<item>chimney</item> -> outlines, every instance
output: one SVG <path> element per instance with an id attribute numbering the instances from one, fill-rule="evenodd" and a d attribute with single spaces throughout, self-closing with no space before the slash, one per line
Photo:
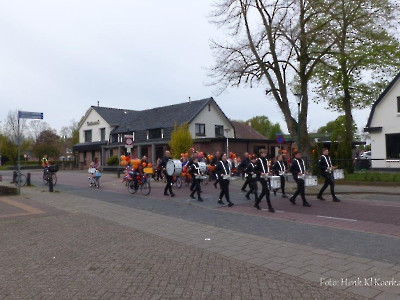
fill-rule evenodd
<path id="1" fill-rule="evenodd" d="M 189 101 L 187 102 L 191 103 L 191 97 L 189 97 Z"/>
<path id="2" fill-rule="evenodd" d="M 99 108 L 99 101 L 97 101 L 97 105 Z"/>

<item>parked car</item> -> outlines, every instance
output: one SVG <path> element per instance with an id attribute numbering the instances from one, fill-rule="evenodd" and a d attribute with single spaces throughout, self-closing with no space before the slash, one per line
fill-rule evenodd
<path id="1" fill-rule="evenodd" d="M 359 155 L 360 159 L 371 159 L 372 157 L 371 151 L 367 151 L 361 154 L 360 153 L 360 157 Z"/>

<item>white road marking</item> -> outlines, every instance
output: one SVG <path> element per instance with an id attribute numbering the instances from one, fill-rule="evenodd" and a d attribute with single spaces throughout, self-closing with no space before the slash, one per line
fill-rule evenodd
<path id="1" fill-rule="evenodd" d="M 355 222 L 358 220 L 352 219 L 340 218 L 328 216 L 322 216 L 318 215 L 317 217 L 324 218 L 333 219 L 340 220 L 351 221 Z"/>

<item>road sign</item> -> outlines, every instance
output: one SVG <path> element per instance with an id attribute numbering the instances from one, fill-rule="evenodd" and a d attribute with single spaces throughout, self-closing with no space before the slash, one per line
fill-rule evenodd
<path id="1" fill-rule="evenodd" d="M 127 135 L 123 136 L 125 137 L 125 143 L 127 147 L 133 147 L 134 140 L 133 139 L 133 135 Z"/>
<path id="2" fill-rule="evenodd" d="M 284 139 L 283 135 L 277 135 L 276 138 L 276 142 L 280 144 L 283 144 L 284 143 Z"/>
<path id="3" fill-rule="evenodd" d="M 18 111 L 18 118 L 31 119 L 43 119 L 43 113 L 37 112 L 36 112 Z"/>

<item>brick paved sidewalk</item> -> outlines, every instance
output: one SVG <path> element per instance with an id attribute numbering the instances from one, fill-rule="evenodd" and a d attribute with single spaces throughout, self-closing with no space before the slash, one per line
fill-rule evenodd
<path id="1" fill-rule="evenodd" d="M 196 247 L 196 252 L 206 250 L 209 255 L 213 253 L 232 262 L 255 265 L 270 274 L 276 274 L 273 278 L 290 275 L 295 276 L 290 278 L 299 280 L 299 287 L 306 285 L 320 288 L 321 278 L 325 278 L 327 286 L 337 283 L 337 288 L 367 297 L 374 297 L 378 299 L 398 299 L 400 294 L 400 287 L 374 285 L 369 287 L 363 279 L 382 280 L 400 279 L 400 266 L 390 263 L 377 261 L 320 249 L 302 244 L 295 244 L 214 227 L 127 207 L 65 193 L 48 193 L 36 188 L 25 190 L 24 198 L 30 198 L 42 204 L 44 203 L 71 213 L 86 214 L 123 225 L 143 233 L 152 234 L 162 238 L 167 238 L 171 248 L 181 246 Z M 350 297 L 351 294 L 340 294 L 340 290 L 335 290 L 342 298 Z M 303 298 L 327 298 L 316 294 Z M 354 281 L 352 285 L 349 281 L 359 279 L 363 281 L 361 285 Z M 272 285 L 278 290 L 286 288 L 278 285 Z M 282 298 L 292 297 L 284 293 Z M 259 298 L 271 298 L 262 294 Z M 115 234 L 113 238 L 117 240 L 119 235 Z M 83 245 L 79 241 L 76 245 Z M 201 297 L 197 294 L 194 298 Z M 276 270 L 280 273 L 272 273 Z M 184 244 L 173 244 L 176 242 Z M 86 227 L 78 224 L 82 228 Z M 280 291 L 277 295 L 282 295 Z"/>
<path id="2" fill-rule="evenodd" d="M 0 299 L 358 299 L 358 297 L 344 291 L 340 291 L 285 274 L 199 248 L 161 237 L 94 216 L 79 212 L 62 212 L 49 206 L 41 204 L 42 216 L 11 216 L 0 219 L 1 232 L 0 249 Z M 25 209 L 35 206 L 35 202 L 24 199 L 16 201 L 14 197 L 7 205 L 23 204 Z M 69 200 L 59 196 L 58 201 Z M 47 195 L 42 195 L 41 203 L 45 199 Z M 4 209 L 4 198 L 0 198 Z"/>

